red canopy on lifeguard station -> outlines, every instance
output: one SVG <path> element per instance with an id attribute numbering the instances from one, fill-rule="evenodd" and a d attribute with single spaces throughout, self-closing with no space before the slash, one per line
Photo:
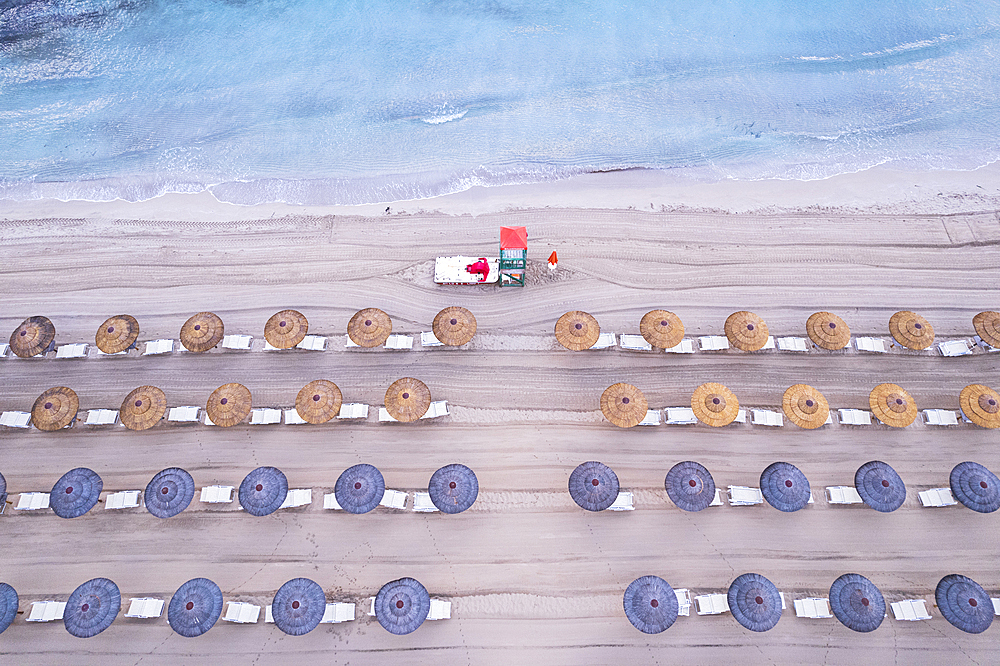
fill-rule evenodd
<path id="1" fill-rule="evenodd" d="M 501 227 L 500 234 L 500 286 L 524 286 L 525 282 L 527 243 L 527 232 L 525 227 Z"/>
<path id="2" fill-rule="evenodd" d="M 526 227 L 501 227 L 500 234 L 500 250 L 509 249 L 527 249 L 527 234 Z"/>

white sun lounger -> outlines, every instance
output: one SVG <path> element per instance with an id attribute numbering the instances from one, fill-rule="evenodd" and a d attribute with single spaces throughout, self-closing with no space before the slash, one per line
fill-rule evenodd
<path id="1" fill-rule="evenodd" d="M 647 410 L 646 416 L 637 424 L 641 426 L 658 426 L 661 422 L 661 416 L 659 410 Z"/>
<path id="2" fill-rule="evenodd" d="M 805 338 L 797 337 L 785 337 L 777 339 L 777 348 L 782 351 L 805 352 L 809 349 L 807 340 Z"/>
<path id="3" fill-rule="evenodd" d="M 976 335 L 973 339 L 978 346 L 988 353 L 991 352 L 1000 352 L 1000 348 L 991 346 L 991 345 L 983 340 L 980 336 Z"/>
<path id="4" fill-rule="evenodd" d="M 652 346 L 642 335 L 626 334 L 620 334 L 620 345 L 622 349 L 637 351 L 652 351 Z"/>
<path id="5" fill-rule="evenodd" d="M 216 485 L 212 486 L 203 487 L 201 492 L 200 501 L 207 503 L 229 503 L 233 502 L 233 495 L 234 487 L 230 486 L 222 486 Z"/>
<path id="6" fill-rule="evenodd" d="M 853 409 L 839 409 L 840 424 L 844 425 L 867 426 L 872 425 L 872 414 L 868 411 Z"/>
<path id="7" fill-rule="evenodd" d="M 117 509 L 136 508 L 140 506 L 139 499 L 141 492 L 140 490 L 132 490 L 130 491 L 123 491 L 109 494 L 105 499 L 105 509 Z"/>
<path id="8" fill-rule="evenodd" d="M 62 345 L 57 348 L 56 359 L 64 359 L 85 358 L 87 354 L 88 343 L 76 343 L 74 344 L 70 344 Z"/>
<path id="9" fill-rule="evenodd" d="M 855 346 L 858 351 L 861 351 L 877 353 L 887 353 L 888 351 L 884 340 L 880 338 L 862 337 L 857 337 L 855 340 Z"/>
<path id="10" fill-rule="evenodd" d="M 354 621 L 356 608 L 354 603 L 336 602 L 332 603 L 327 603 L 324 615 L 320 623 L 340 623 Z"/>
<path id="11" fill-rule="evenodd" d="M 375 607 L 375 603 L 376 597 L 372 596 L 373 597 L 369 597 L 369 605 L 368 603 L 369 608 L 366 614 L 370 617 L 376 617 Z"/>
<path id="12" fill-rule="evenodd" d="M 628 491 L 620 491 L 614 503 L 609 506 L 607 510 L 614 511 L 634 511 L 634 497 L 632 492 Z"/>
<path id="13" fill-rule="evenodd" d="M 202 416 L 201 422 L 207 426 L 215 426 L 216 424 L 211 420 L 209 415 L 206 410 Z"/>
<path id="14" fill-rule="evenodd" d="M 668 425 L 680 425 L 697 424 L 698 420 L 692 409 L 688 407 L 669 407 L 664 410 L 666 417 L 665 423 Z"/>
<path id="15" fill-rule="evenodd" d="M 451 619 L 451 610 L 452 602 L 433 598 L 430 601 L 430 607 L 427 620 L 438 620 Z"/>
<path id="16" fill-rule="evenodd" d="M 827 598 L 807 598 L 795 600 L 793 604 L 797 618 L 801 617 L 813 619 L 828 618 L 833 618 L 829 608 L 829 603 Z"/>
<path id="17" fill-rule="evenodd" d="M 228 602 L 225 614 L 221 617 L 225 621 L 234 622 L 243 624 L 246 623 L 257 623 L 259 619 L 261 607 L 247 602 Z"/>
<path id="18" fill-rule="evenodd" d="M 692 340 L 685 338 L 675 346 L 664 350 L 667 353 L 675 353 L 690 354 L 695 352 Z"/>
<path id="19" fill-rule="evenodd" d="M 422 348 L 423 347 L 435 347 L 444 346 L 444 343 L 437 339 L 433 332 L 422 332 L 420 338 Z"/>
<path id="20" fill-rule="evenodd" d="M 18 502 L 14 507 L 15 510 L 34 510 L 49 509 L 50 494 L 41 492 L 30 492 L 28 493 L 20 493 Z"/>
<path id="21" fill-rule="evenodd" d="M 301 342 L 295 348 L 312 351 L 324 351 L 326 346 L 327 338 L 322 336 L 312 335 L 306 335 Z"/>
<path id="22" fill-rule="evenodd" d="M 342 510 L 342 508 L 339 504 L 336 498 L 336 494 L 332 492 L 330 493 L 324 494 L 324 504 L 323 508 L 327 510 Z"/>
<path id="23" fill-rule="evenodd" d="M 9 348 L 9 343 L 0 343 L 0 359 L 4 359 L 8 358 Z"/>
<path id="24" fill-rule="evenodd" d="M 415 512 L 421 512 L 425 513 L 438 512 L 439 510 L 431 501 L 429 493 L 425 492 L 415 492 L 413 506 L 412 510 Z"/>
<path id="25" fill-rule="evenodd" d="M 729 340 L 724 336 L 699 336 L 700 351 L 712 351 L 725 350 L 729 349 Z"/>
<path id="26" fill-rule="evenodd" d="M 160 339 L 146 342 L 143 355 L 152 355 L 170 353 L 173 351 L 173 345 L 174 341 L 171 339 Z"/>
<path id="27" fill-rule="evenodd" d="M 30 428 L 31 414 L 27 412 L 15 411 L 7 411 L 0 414 L 0 425 L 9 427 L 22 428 Z"/>
<path id="28" fill-rule="evenodd" d="M 775 340 L 773 336 L 768 336 L 767 340 L 761 349 L 762 350 L 771 350 L 775 349 Z"/>
<path id="29" fill-rule="evenodd" d="M 600 333 L 598 339 L 590 349 L 597 350 L 613 348 L 616 344 L 616 335 L 613 333 Z"/>
<path id="30" fill-rule="evenodd" d="M 281 424 L 281 410 L 272 408 L 256 408 L 251 410 L 251 425 L 260 425 Z"/>
<path id="31" fill-rule="evenodd" d="M 349 404 L 342 404 L 340 411 L 337 417 L 339 419 L 367 419 L 368 417 L 369 406 L 367 404 L 357 403 L 353 403 Z"/>
<path id="32" fill-rule="evenodd" d="M 389 508 L 399 510 L 404 510 L 405 502 L 407 497 L 407 493 L 401 491 L 386 489 L 382 499 L 379 505 Z"/>
<path id="33" fill-rule="evenodd" d="M 995 615 L 1000 617 L 1000 598 L 990 598 L 993 605 Z"/>
<path id="34" fill-rule="evenodd" d="M 957 504 L 950 488 L 936 488 L 918 492 L 918 496 L 923 507 L 935 507 L 952 506 Z"/>
<path id="35" fill-rule="evenodd" d="M 957 415 L 954 411 L 937 409 L 925 409 L 923 412 L 925 424 L 930 425 L 942 426 L 957 425 L 958 421 Z"/>
<path id="36" fill-rule="evenodd" d="M 179 407 L 173 407 L 168 410 L 168 422 L 197 422 L 199 419 L 199 412 L 200 408 L 196 406 L 183 406 Z"/>
<path id="37" fill-rule="evenodd" d="M 713 615 L 725 613 L 730 611 L 726 594 L 716 593 L 696 596 L 695 599 L 698 608 L 697 615 Z"/>
<path id="38" fill-rule="evenodd" d="M 411 336 L 400 334 L 390 334 L 386 340 L 383 348 L 390 350 L 412 350 L 414 338 Z"/>
<path id="39" fill-rule="evenodd" d="M 31 622 L 47 622 L 63 619 L 66 602 L 50 601 L 40 601 L 38 602 L 32 602 L 30 612 L 26 621 Z"/>
<path id="40" fill-rule="evenodd" d="M 759 488 L 736 486 L 730 485 L 728 488 L 729 500 L 730 506 L 747 506 L 763 504 L 763 496 Z"/>
<path id="41" fill-rule="evenodd" d="M 249 335 L 225 335 L 220 346 L 225 349 L 240 350 L 245 350 L 250 351 L 253 337 Z"/>
<path id="42" fill-rule="evenodd" d="M 302 419 L 295 408 L 284 410 L 284 421 L 285 425 L 295 425 L 308 423 L 303 419 Z"/>
<path id="43" fill-rule="evenodd" d="M 746 410 L 742 409 L 739 409 L 736 417 L 733 422 L 735 423 L 746 424 Z"/>
<path id="44" fill-rule="evenodd" d="M 835 486 L 826 488 L 828 504 L 860 504 L 864 502 L 854 486 Z"/>
<path id="45" fill-rule="evenodd" d="M 448 409 L 447 401 L 435 401 L 430 404 L 426 413 L 420 419 L 428 419 L 437 418 L 449 415 L 450 413 Z"/>
<path id="46" fill-rule="evenodd" d="M 721 492 L 721 488 L 716 488 L 714 500 L 708 506 L 722 506 L 724 502 L 723 501 Z"/>
<path id="47" fill-rule="evenodd" d="M 931 618 L 926 609 L 925 600 L 913 599 L 915 600 L 905 600 L 897 602 L 893 602 L 890 604 L 895 620 L 913 621 L 928 620 Z"/>
<path id="48" fill-rule="evenodd" d="M 131 598 L 129 608 L 123 617 L 132 618 L 138 618 L 142 619 L 157 618 L 161 616 L 164 604 L 164 600 L 152 598 Z"/>
<path id="49" fill-rule="evenodd" d="M 312 489 L 294 489 L 287 492 L 285 500 L 279 508 L 293 508 L 310 505 L 312 501 Z"/>
<path id="50" fill-rule="evenodd" d="M 678 615 L 687 617 L 690 615 L 691 599 L 689 590 L 685 588 L 674 590 L 678 603 Z"/>
<path id="51" fill-rule="evenodd" d="M 781 413 L 768 410 L 752 409 L 752 424 L 774 427 L 783 427 L 783 416 Z"/>
<path id="52" fill-rule="evenodd" d="M 941 342 L 937 344 L 938 349 L 942 356 L 949 357 L 962 356 L 972 354 L 974 346 L 970 341 L 964 339 L 962 340 L 956 340 Z"/>
<path id="53" fill-rule="evenodd" d="M 95 410 L 88 410 L 88 414 L 85 425 L 112 425 L 117 423 L 119 414 L 117 410 L 101 409 Z"/>

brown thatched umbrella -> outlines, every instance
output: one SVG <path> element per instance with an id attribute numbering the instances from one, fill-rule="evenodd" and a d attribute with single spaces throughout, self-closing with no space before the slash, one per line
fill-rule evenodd
<path id="1" fill-rule="evenodd" d="M 732 345 L 744 351 L 756 351 L 762 348 L 767 342 L 769 335 L 767 324 L 757 315 L 748 311 L 739 311 L 732 314 L 727 318 L 724 328 L 726 335 Z"/>
<path id="2" fill-rule="evenodd" d="M 716 383 L 705 383 L 698 387 L 693 393 L 691 401 L 691 407 L 698 419 L 710 426 L 719 427 L 730 424 L 738 415 L 739 403 L 735 395 L 724 385 Z"/>
<path id="3" fill-rule="evenodd" d="M 892 315 L 889 321 L 889 330 L 895 340 L 904 347 L 915 350 L 924 350 L 934 342 L 934 330 L 930 323 L 923 317 L 911 311 L 899 311 Z"/>
<path id="4" fill-rule="evenodd" d="M 229 427 L 242 422 L 249 414 L 252 408 L 252 398 L 250 390 L 242 384 L 236 383 L 228 383 L 216 389 L 209 398 L 206 405 L 206 410 L 211 421 L 218 426 Z"/>
<path id="5" fill-rule="evenodd" d="M 264 329 L 264 337 L 271 346 L 281 349 L 291 348 L 301 343 L 308 331 L 308 322 L 305 316 L 296 310 L 282 310 L 274 315 L 266 322 Z"/>
<path id="6" fill-rule="evenodd" d="M 122 404 L 120 412 L 120 420 L 123 426 L 131 430 L 137 431 L 146 430 L 157 424 L 164 416 L 167 406 L 165 392 L 154 386 L 143 386 L 135 389 L 127 395 Z"/>
<path id="7" fill-rule="evenodd" d="M 797 426 L 808 429 L 815 429 L 825 424 L 829 415 L 829 405 L 823 394 L 813 387 L 805 384 L 797 384 L 788 388 L 783 395 L 782 405 L 785 416 Z"/>
<path id="8" fill-rule="evenodd" d="M 12 332 L 9 342 L 10 349 L 18 356 L 24 358 L 29 358 L 39 354 L 47 352 L 54 348 L 55 328 L 51 321 L 47 318 L 42 316 L 34 316 L 26 319 Z"/>
<path id="9" fill-rule="evenodd" d="M 573 351 L 582 351 L 590 348 L 598 341 L 600 334 L 600 327 L 596 319 L 588 313 L 580 311 L 572 311 L 564 314 L 557 321 L 555 325 L 555 335 L 559 343 L 566 348 Z"/>
<path id="10" fill-rule="evenodd" d="M 973 322 L 977 335 L 985 342 L 993 347 L 1000 347 L 1000 312 L 992 311 L 983 311 L 974 316 Z"/>
<path id="11" fill-rule="evenodd" d="M 214 313 L 208 312 L 199 312 L 188 319 L 182 327 L 180 333 L 181 344 L 189 351 L 199 353 L 208 351 L 218 345 L 224 337 L 224 325 L 222 319 Z"/>
<path id="12" fill-rule="evenodd" d="M 58 430 L 67 426 L 74 420 L 79 410 L 79 400 L 77 394 L 68 387 L 59 386 L 48 389 L 37 398 L 32 408 L 32 422 L 35 427 L 41 430 L 50 431 Z"/>
<path id="13" fill-rule="evenodd" d="M 366 308 L 356 313 L 348 323 L 348 335 L 352 342 L 361 347 L 372 348 L 384 344 L 392 331 L 392 320 L 385 312 L 377 308 Z"/>
<path id="14" fill-rule="evenodd" d="M 965 417 L 977 425 L 984 428 L 1000 428 L 1000 393 L 987 386 L 979 384 L 972 384 L 963 388 L 960 394 L 960 408 Z"/>
<path id="15" fill-rule="evenodd" d="M 401 422 L 412 422 L 422 417 L 427 411 L 431 402 L 431 394 L 428 387 L 419 380 L 407 377 L 395 381 L 388 389 L 385 396 L 385 408 L 394 419 Z"/>
<path id="16" fill-rule="evenodd" d="M 445 345 L 454 346 L 460 346 L 470 342 L 477 330 L 477 323 L 473 314 L 467 309 L 453 305 L 442 310 L 434 318 L 432 328 L 435 337 Z"/>
<path id="17" fill-rule="evenodd" d="M 641 390 L 632 385 L 624 383 L 617 383 L 607 388 L 603 393 L 600 401 L 603 414 L 610 422 L 619 427 L 628 428 L 635 426 L 645 418 L 648 408 L 647 400 Z"/>
<path id="18" fill-rule="evenodd" d="M 871 391 L 869 398 L 869 404 L 872 411 L 879 420 L 886 425 L 893 427 L 902 428 L 909 426 L 915 419 L 918 411 L 914 400 L 903 388 L 895 384 L 885 383 L 877 386 Z"/>
<path id="19" fill-rule="evenodd" d="M 808 336 L 818 347 L 828 350 L 841 350 L 849 344 L 851 335 L 850 330 L 845 321 L 835 314 L 823 311 L 814 313 L 807 319 L 806 328 Z"/>
<path id="20" fill-rule="evenodd" d="M 338 386 L 329 380 L 314 380 L 303 387 L 299 392 L 295 401 L 296 410 L 301 418 L 309 423 L 320 424 L 327 422 L 339 414 L 342 403 L 342 393 Z"/>
<path id="21" fill-rule="evenodd" d="M 96 333 L 95 340 L 97 347 L 106 354 L 115 354 L 126 350 L 133 346 L 139 335 L 139 325 L 135 317 L 125 314 L 110 317 L 102 323 Z"/>
<path id="22" fill-rule="evenodd" d="M 674 347 L 680 343 L 684 336 L 685 329 L 679 317 L 674 313 L 664 310 L 654 310 L 645 314 L 640 321 L 640 333 L 649 344 L 655 347 L 668 349 Z"/>

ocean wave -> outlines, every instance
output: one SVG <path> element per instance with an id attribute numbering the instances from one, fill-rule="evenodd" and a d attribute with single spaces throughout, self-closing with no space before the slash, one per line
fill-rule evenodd
<path id="1" fill-rule="evenodd" d="M 462 118 L 468 113 L 468 108 L 461 111 L 454 113 L 419 118 L 422 122 L 435 125 L 457 120 Z"/>

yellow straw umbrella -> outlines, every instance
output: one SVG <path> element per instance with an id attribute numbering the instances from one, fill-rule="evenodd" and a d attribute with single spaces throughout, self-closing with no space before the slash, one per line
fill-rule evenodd
<path id="1" fill-rule="evenodd" d="M 434 318 L 432 328 L 435 337 L 445 345 L 454 346 L 460 346 L 470 342 L 477 330 L 477 323 L 473 314 L 467 309 L 453 305 L 442 310 Z"/>
<path id="2" fill-rule="evenodd" d="M 55 328 L 53 324 L 48 318 L 41 316 L 33 316 L 23 321 L 12 333 L 9 340 L 9 346 L 16 355 L 23 358 L 29 358 L 51 350 L 54 344 Z"/>
<path id="3" fill-rule="evenodd" d="M 573 351 L 580 351 L 588 349 L 596 343 L 600 335 L 600 327 L 596 319 L 588 313 L 580 311 L 572 311 L 566 313 L 559 318 L 555 325 L 555 335 L 559 343 L 566 348 Z"/>
<path id="4" fill-rule="evenodd" d="M 783 395 L 782 405 L 785 416 L 797 426 L 808 429 L 815 429 L 825 424 L 829 415 L 829 405 L 823 394 L 813 387 L 805 384 L 797 384 L 788 388 Z"/>
<path id="5" fill-rule="evenodd" d="M 342 404 L 342 393 L 338 386 L 333 382 L 321 379 L 310 382 L 299 391 L 295 402 L 296 410 L 301 418 L 309 423 L 320 424 L 327 422 L 339 414 Z"/>
<path id="6" fill-rule="evenodd" d="M 129 349 L 137 340 L 139 333 L 139 326 L 135 317 L 125 314 L 110 317 L 104 321 L 96 333 L 95 340 L 97 347 L 106 354 L 115 354 Z"/>
<path id="7" fill-rule="evenodd" d="M 987 386 L 979 384 L 973 384 L 965 387 L 960 394 L 960 407 L 965 417 L 980 427 L 993 429 L 1000 427 L 1000 393 Z"/>
<path id="8" fill-rule="evenodd" d="M 727 319 L 724 326 L 725 334 L 733 346 L 744 351 L 756 351 L 764 347 L 767 342 L 769 335 L 767 324 L 757 315 L 748 311 L 739 311 L 730 315 Z"/>
<path id="9" fill-rule="evenodd" d="M 395 381 L 388 389 L 385 396 L 385 408 L 394 419 L 401 422 L 410 422 L 420 419 L 427 411 L 431 402 L 431 394 L 428 387 L 422 381 L 407 377 Z"/>
<path id="10" fill-rule="evenodd" d="M 851 332 L 845 321 L 835 314 L 823 311 L 814 313 L 807 319 L 806 328 L 808 336 L 818 347 L 828 350 L 837 350 L 842 349 L 848 345 L 850 341 Z"/>
<path id="11" fill-rule="evenodd" d="M 655 347 L 668 349 L 677 346 L 684 337 L 684 327 L 679 317 L 674 313 L 664 310 L 654 310 L 645 314 L 640 321 L 640 333 L 649 344 Z"/>
<path id="12" fill-rule="evenodd" d="M 984 342 L 993 347 L 1000 347 L 1000 312 L 992 311 L 985 311 L 974 315 L 973 322 L 977 334 Z"/>
<path id="13" fill-rule="evenodd" d="M 308 331 L 308 322 L 305 316 L 295 310 L 287 309 L 274 314 L 266 323 L 264 329 L 264 337 L 271 346 L 281 349 L 291 348 L 301 343 Z"/>
<path id="14" fill-rule="evenodd" d="M 249 414 L 252 408 L 252 398 L 250 390 L 242 384 L 236 383 L 228 383 L 216 389 L 209 398 L 206 405 L 206 410 L 210 420 L 218 426 L 229 427 L 242 422 Z"/>
<path id="15" fill-rule="evenodd" d="M 902 428 L 909 426 L 915 419 L 918 411 L 914 400 L 903 388 L 895 384 L 885 383 L 877 386 L 870 392 L 869 403 L 871 410 L 882 423 L 891 427 Z"/>
<path id="16" fill-rule="evenodd" d="M 156 386 L 143 386 L 135 389 L 128 394 L 122 404 L 120 412 L 120 420 L 123 426 L 131 430 L 140 431 L 150 428 L 158 423 L 164 416 L 167 406 L 165 393 Z"/>
<path id="17" fill-rule="evenodd" d="M 904 347 L 915 350 L 924 350 L 934 342 L 934 330 L 930 323 L 923 317 L 911 311 L 900 311 L 893 314 L 889 321 L 889 330 L 895 340 Z"/>
<path id="18" fill-rule="evenodd" d="M 622 428 L 630 428 L 637 425 L 645 418 L 648 408 L 647 400 L 641 390 L 632 385 L 624 383 L 617 383 L 604 390 L 600 401 L 603 414 L 613 424 Z"/>
<path id="19" fill-rule="evenodd" d="M 53 431 L 63 428 L 73 422 L 79 410 L 79 400 L 77 395 L 72 389 L 62 386 L 46 389 L 36 400 L 32 408 L 31 417 L 33 425 L 40 430 Z"/>
<path id="20" fill-rule="evenodd" d="M 697 418 L 706 424 L 715 427 L 719 427 L 727 425 L 734 421 L 739 411 L 739 403 L 735 395 L 724 385 L 717 383 L 705 383 L 698 387 L 692 395 L 691 406 Z"/>
<path id="21" fill-rule="evenodd" d="M 218 345 L 224 337 L 224 325 L 222 319 L 214 313 L 208 312 L 199 312 L 188 319 L 182 327 L 180 333 L 181 344 L 189 351 L 199 353 L 206 352 Z"/>
<path id="22" fill-rule="evenodd" d="M 356 344 L 362 347 L 371 348 L 384 344 L 392 330 L 392 320 L 385 312 L 377 308 L 367 308 L 359 311 L 350 320 L 348 326 L 348 337 Z"/>

